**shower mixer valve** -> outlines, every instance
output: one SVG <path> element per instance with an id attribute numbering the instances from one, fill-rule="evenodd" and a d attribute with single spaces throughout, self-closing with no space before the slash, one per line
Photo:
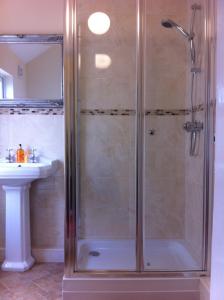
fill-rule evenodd
<path id="1" fill-rule="evenodd" d="M 199 121 L 196 121 L 190 122 L 189 121 L 185 123 L 183 127 L 187 132 L 199 132 L 203 130 L 203 123 Z"/>
<path id="2" fill-rule="evenodd" d="M 196 3 L 192 5 L 191 8 L 193 10 L 200 10 L 201 9 L 201 5 L 200 4 L 196 4 Z"/>
<path id="3" fill-rule="evenodd" d="M 191 73 L 196 73 L 194 74 L 201 73 L 201 68 L 193 67 L 191 69 Z"/>
<path id="4" fill-rule="evenodd" d="M 189 121 L 185 123 L 183 127 L 189 134 L 190 132 L 190 150 L 189 152 L 190 156 L 197 156 L 199 152 L 199 147 L 200 133 L 203 129 L 203 123 L 199 121 Z"/>

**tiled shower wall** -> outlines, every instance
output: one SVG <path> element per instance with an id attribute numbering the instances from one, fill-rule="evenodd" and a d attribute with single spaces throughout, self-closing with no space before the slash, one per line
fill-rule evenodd
<path id="1" fill-rule="evenodd" d="M 111 3 L 103 1 L 80 2 L 81 12 L 80 16 L 82 37 L 80 42 L 81 48 L 81 80 L 80 84 L 81 102 L 81 170 L 80 237 L 104 239 L 117 238 L 134 238 L 135 234 L 135 147 L 135 113 L 135 77 L 135 1 L 130 1 Z M 189 112 L 190 107 L 189 92 L 190 77 L 189 60 L 190 62 L 188 43 L 176 30 L 162 28 L 161 19 L 171 18 L 189 31 L 191 8 L 191 2 L 183 0 L 157 1 L 148 0 L 146 8 L 146 42 L 144 66 L 145 70 L 145 109 L 146 113 L 144 131 L 144 196 L 145 230 L 146 238 L 164 239 L 184 239 L 197 259 L 201 250 L 198 244 L 202 244 L 203 158 L 203 132 L 201 135 L 199 157 L 189 157 L 189 134 L 183 130 L 183 123 L 191 118 Z M 111 30 L 104 36 L 96 36 L 90 33 L 85 25 L 88 17 L 92 12 L 101 10 L 111 16 Z M 112 63 L 108 69 L 100 70 L 95 68 L 95 53 L 102 53 L 110 56 Z M 204 103 L 204 86 L 205 70 L 197 80 L 197 91 L 195 106 Z M 198 120 L 204 121 L 204 112 L 197 113 Z M 202 50 L 198 48 L 199 58 L 203 65 Z M 200 42 L 196 40 L 199 46 L 203 38 L 200 33 Z M 121 109 L 130 111 L 123 114 Z M 148 132 L 154 130 L 153 136 Z M 200 14 L 201 23 L 203 10 Z"/>
<path id="2" fill-rule="evenodd" d="M 185 116 L 177 113 L 177 115 L 153 116 L 147 116 L 145 119 L 144 167 L 145 171 L 144 186 L 145 220 L 145 230 L 146 238 L 163 239 L 184 239 L 185 217 L 184 219 L 185 203 L 185 140 L 183 126 Z M 146 38 L 145 61 L 144 65 L 145 71 L 145 106 L 146 110 L 159 109 L 173 111 L 179 109 L 185 109 L 190 107 L 185 105 L 187 88 L 186 84 L 187 46 L 186 42 L 180 34 L 174 30 L 165 28 L 161 25 L 161 21 L 168 18 L 172 19 L 186 27 L 187 25 L 188 12 L 187 1 L 161 1 L 148 0 L 146 4 Z M 149 130 L 154 130 L 155 134 L 151 136 Z"/>
<path id="3" fill-rule="evenodd" d="M 80 227 L 80 238 L 114 239 L 121 238 L 133 238 L 135 233 L 135 204 L 134 200 L 135 188 L 135 110 L 136 80 L 136 5 L 134 0 L 120 1 L 89 1 L 77 1 L 80 12 L 78 21 L 81 33 L 80 44 L 81 53 L 80 88 L 81 109 L 90 111 L 81 113 L 81 127 L 80 132 L 81 140 L 80 161 L 81 165 L 80 172 L 80 190 L 81 194 L 80 207 L 81 214 Z M 103 11 L 111 18 L 111 29 L 104 35 L 98 36 L 90 32 L 87 26 L 88 17 L 95 11 Z M 96 68 L 96 55 L 104 55 L 108 57 L 111 63 L 106 69 Z M 129 110 L 125 113 L 124 109 Z"/>
<path id="4" fill-rule="evenodd" d="M 135 68 L 136 42 L 136 11 L 135 0 L 113 2 L 101 1 L 80 1 L 80 27 L 81 37 L 80 41 L 81 55 L 80 83 L 81 115 L 81 171 L 80 237 L 104 239 L 117 238 L 134 238 L 135 232 L 135 114 L 130 113 L 124 116 L 120 113 L 120 109 L 135 110 L 136 86 Z M 187 65 L 188 59 L 186 41 L 176 31 L 166 29 L 161 26 L 161 20 L 169 17 L 188 27 L 188 1 L 154 1 L 148 0 L 146 10 L 146 28 L 145 71 L 145 111 L 150 113 L 145 116 L 144 185 L 145 218 L 146 238 L 170 238 L 185 239 L 185 137 L 183 126 L 185 119 L 186 107 L 187 73 Z M 86 25 L 88 17 L 94 11 L 102 11 L 108 14 L 111 19 L 111 30 L 103 36 L 97 36 L 89 32 Z M 95 67 L 95 54 L 108 54 L 112 60 L 109 68 L 101 70 Z M 147 133 L 150 129 L 155 130 L 154 136 Z M 111 115 L 111 109 L 119 111 Z"/>

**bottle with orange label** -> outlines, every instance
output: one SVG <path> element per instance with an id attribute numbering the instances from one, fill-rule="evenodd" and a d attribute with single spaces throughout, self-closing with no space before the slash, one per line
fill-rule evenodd
<path id="1" fill-rule="evenodd" d="M 23 149 L 21 144 L 19 144 L 19 147 L 16 152 L 16 162 L 19 163 L 24 163 L 25 161 L 25 151 Z"/>

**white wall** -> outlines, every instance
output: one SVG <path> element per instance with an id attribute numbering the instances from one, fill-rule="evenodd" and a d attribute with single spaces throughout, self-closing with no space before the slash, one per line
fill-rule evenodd
<path id="1" fill-rule="evenodd" d="M 212 253 L 211 280 L 211 300 L 224 300 L 224 78 L 224 61 L 223 57 L 224 53 L 224 30 L 223 32 L 224 24 L 224 0 L 217 0 L 217 60 L 216 64 L 217 68 L 216 75 L 216 98 L 217 103 L 216 112 L 216 139 L 215 162 L 215 179 L 214 202 L 213 224 Z"/>
<path id="2" fill-rule="evenodd" d="M 49 49 L 26 64 L 27 78 L 27 98 L 48 99 L 61 99 L 62 66 L 62 56 L 61 45 L 52 45 Z"/>
<path id="3" fill-rule="evenodd" d="M 0 0 L 0 33 L 3 34 L 28 33 L 32 34 L 37 33 L 41 34 L 46 33 L 63 33 L 63 22 L 64 0 Z"/>

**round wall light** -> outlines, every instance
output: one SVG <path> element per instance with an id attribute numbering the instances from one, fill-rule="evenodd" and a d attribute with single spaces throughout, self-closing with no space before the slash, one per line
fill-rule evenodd
<path id="1" fill-rule="evenodd" d="M 104 34 L 109 30 L 110 26 L 110 19 L 108 15 L 102 12 L 96 12 L 92 14 L 91 14 L 88 19 L 88 27 L 91 32 L 95 34 L 100 35 Z"/>

